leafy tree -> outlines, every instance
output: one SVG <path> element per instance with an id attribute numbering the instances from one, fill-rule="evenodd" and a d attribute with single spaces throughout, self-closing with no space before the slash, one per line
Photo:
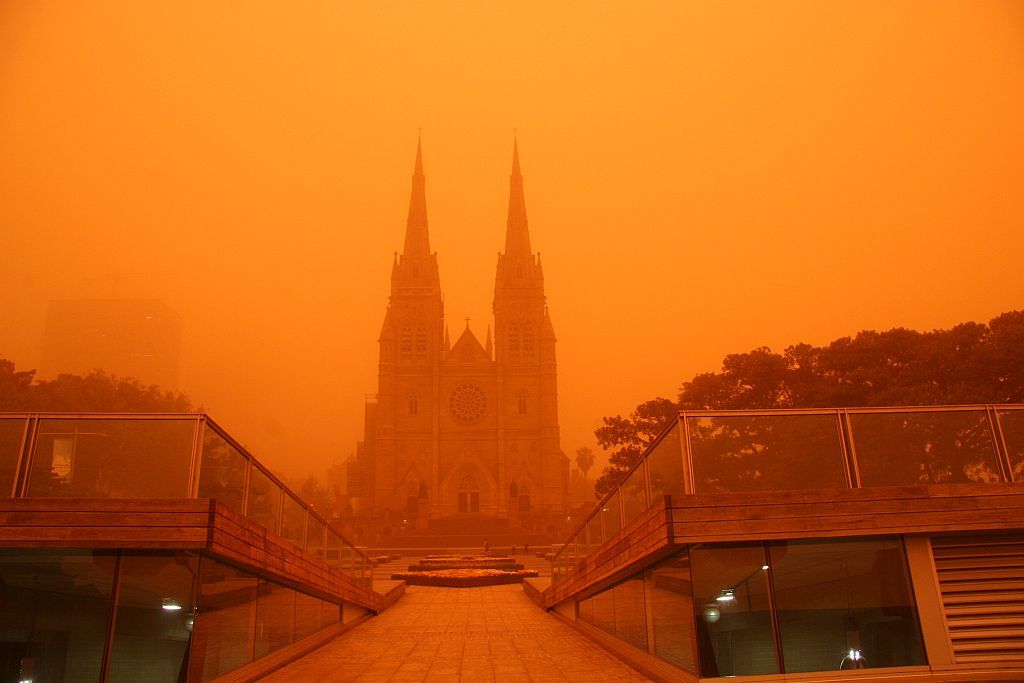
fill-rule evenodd
<path id="1" fill-rule="evenodd" d="M 604 426 L 595 431 L 600 447 L 612 451 L 609 466 L 597 481 L 595 491 L 599 497 L 611 490 L 678 410 L 806 408 L 1024 402 L 1024 311 L 1009 311 L 984 324 L 966 322 L 945 330 L 922 332 L 898 328 L 880 332 L 865 330 L 852 337 L 843 337 L 819 348 L 802 342 L 776 354 L 766 347 L 724 357 L 721 372 L 701 373 L 682 384 L 676 403 L 662 397 L 642 404 L 628 417 L 604 417 Z M 979 470 L 977 477 L 989 476 Z M 931 478 L 942 479 L 936 472 Z"/>
<path id="2" fill-rule="evenodd" d="M 97 369 L 84 376 L 62 374 L 52 380 L 35 380 L 35 370 L 18 371 L 13 362 L 0 358 L 0 411 L 39 412 L 192 412 L 194 409 L 189 398 L 180 393 L 162 390 L 156 385 L 144 386 L 134 379 L 115 377 Z"/>
<path id="3" fill-rule="evenodd" d="M 588 472 L 594 464 L 594 451 L 589 447 L 584 446 L 577 449 L 575 453 L 575 462 L 578 468 L 583 474 L 585 480 Z"/>
<path id="4" fill-rule="evenodd" d="M 640 405 L 625 419 L 621 415 L 603 418 L 605 425 L 594 432 L 599 445 L 606 450 L 613 449 L 609 459 L 609 464 L 595 483 L 595 494 L 598 498 L 602 497 L 617 485 L 651 442 L 661 433 L 678 411 L 677 404 L 666 398 L 656 398 Z"/>

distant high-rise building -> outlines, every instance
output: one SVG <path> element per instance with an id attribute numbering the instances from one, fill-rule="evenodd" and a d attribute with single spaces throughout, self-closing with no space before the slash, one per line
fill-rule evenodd
<path id="1" fill-rule="evenodd" d="M 134 378 L 144 385 L 156 384 L 165 389 L 177 389 L 182 329 L 181 316 L 159 300 L 141 299 L 68 299 L 50 301 L 44 332 L 40 373 L 45 377 L 52 377 L 62 373 L 85 374 L 97 368 L 120 377 Z"/>
<path id="2" fill-rule="evenodd" d="M 391 279 L 391 297 L 380 336 L 379 385 L 375 400 L 368 406 L 364 441 L 359 448 L 362 493 L 372 509 L 398 511 L 421 520 L 467 516 L 533 520 L 565 513 L 568 495 L 568 460 L 560 449 L 557 399 L 555 336 L 546 305 L 540 258 L 531 249 L 518 151 L 514 145 L 505 249 L 498 257 L 493 306 L 495 334 L 481 343 L 467 323 L 453 345 L 446 326 L 437 255 L 430 251 L 421 149 L 418 145 L 403 253 L 395 258 Z"/>

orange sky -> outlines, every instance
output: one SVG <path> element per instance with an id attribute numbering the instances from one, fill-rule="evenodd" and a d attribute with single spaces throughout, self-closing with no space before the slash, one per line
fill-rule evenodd
<path id="1" fill-rule="evenodd" d="M 422 126 L 430 227 L 453 333 L 468 314 L 481 338 L 489 320 L 497 250 L 502 248 L 513 128 L 518 128 L 533 244 L 542 254 L 559 355 L 563 450 L 591 443 L 600 416 L 622 412 L 655 395 L 674 396 L 681 380 L 717 367 L 723 354 L 802 341 L 819 343 L 866 328 L 936 328 L 1024 307 L 1024 4 L 1017 2 L 430 2 L 41 1 L 0 3 L 0 249 L 0 354 L 28 368 L 38 365 L 46 303 L 50 298 L 122 296 L 163 299 L 185 317 L 181 387 L 272 467 L 294 474 L 317 472 L 350 453 L 361 431 L 363 396 L 376 390 L 376 340 L 386 304 L 392 253 L 401 248 L 417 129 Z"/>

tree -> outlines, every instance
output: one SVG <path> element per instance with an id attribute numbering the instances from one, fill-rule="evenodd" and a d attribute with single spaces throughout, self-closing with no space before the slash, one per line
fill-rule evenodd
<path id="1" fill-rule="evenodd" d="M 115 377 L 97 369 L 84 376 L 62 374 L 52 380 L 35 380 L 35 370 L 18 371 L 13 362 L 0 358 L 0 411 L 39 412 L 192 412 L 194 409 L 188 397 L 180 393 L 162 390 L 156 385 L 144 386 L 134 379 Z"/>
<path id="2" fill-rule="evenodd" d="M 968 321 L 946 330 L 921 332 L 900 328 L 880 332 L 866 330 L 819 347 L 803 343 L 792 345 L 781 354 L 764 347 L 724 357 L 721 372 L 702 373 L 683 383 L 676 403 L 662 397 L 642 404 L 628 417 L 603 418 L 605 425 L 594 432 L 601 447 L 613 450 L 609 464 L 594 488 L 598 498 L 611 490 L 678 410 L 753 409 L 994 403 L 1024 402 L 1024 311 L 1007 311 L 985 325 Z"/>
<path id="3" fill-rule="evenodd" d="M 619 483 L 646 448 L 665 428 L 678 411 L 677 404 L 666 398 L 656 398 L 640 405 L 625 419 L 621 415 L 603 418 L 605 425 L 594 432 L 599 445 L 606 450 L 614 449 L 609 458 L 609 463 L 595 483 L 595 494 L 599 499 L 612 490 Z"/>
<path id="4" fill-rule="evenodd" d="M 594 451 L 589 447 L 584 446 L 577 449 L 575 453 L 575 462 L 579 470 L 583 473 L 584 479 L 587 479 L 587 474 L 594 462 Z"/>

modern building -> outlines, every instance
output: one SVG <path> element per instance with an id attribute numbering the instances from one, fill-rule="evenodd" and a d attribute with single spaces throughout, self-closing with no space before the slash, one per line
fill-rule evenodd
<path id="1" fill-rule="evenodd" d="M 578 526 L 554 558 L 552 585 L 541 592 L 528 585 L 528 592 L 537 602 L 657 680 L 686 681 L 729 679 L 762 681 L 1024 681 L 1024 404 L 915 408 L 683 412 L 620 483 Z"/>
<path id="2" fill-rule="evenodd" d="M 403 252 L 393 262 L 390 299 L 379 338 L 379 381 L 377 394 L 367 405 L 365 438 L 358 450 L 361 474 L 358 485 L 364 497 L 364 509 L 394 511 L 423 525 L 429 520 L 460 520 L 459 524 L 499 523 L 524 526 L 564 516 L 568 491 L 568 460 L 560 449 L 558 422 L 555 337 L 546 304 L 542 266 L 531 246 L 517 145 L 514 149 L 504 253 L 499 253 L 494 293 L 494 338 L 489 328 L 482 343 L 467 322 L 453 344 L 446 325 L 437 254 L 430 251 L 422 154 L 418 145 Z"/>
<path id="3" fill-rule="evenodd" d="M 47 377 L 64 373 L 84 375 L 98 368 L 115 376 L 137 379 L 143 385 L 157 385 L 164 389 L 177 389 L 182 332 L 181 316 L 159 300 L 143 299 L 67 299 L 49 301 L 42 347 L 41 373 Z"/>
<path id="4" fill-rule="evenodd" d="M 310 650 L 383 609 L 400 596 L 404 583 L 385 594 L 374 591 L 369 560 L 205 415 L 21 414 L 0 413 L 0 646 L 0 681 L 34 682 L 254 680 L 261 674 Z"/>

